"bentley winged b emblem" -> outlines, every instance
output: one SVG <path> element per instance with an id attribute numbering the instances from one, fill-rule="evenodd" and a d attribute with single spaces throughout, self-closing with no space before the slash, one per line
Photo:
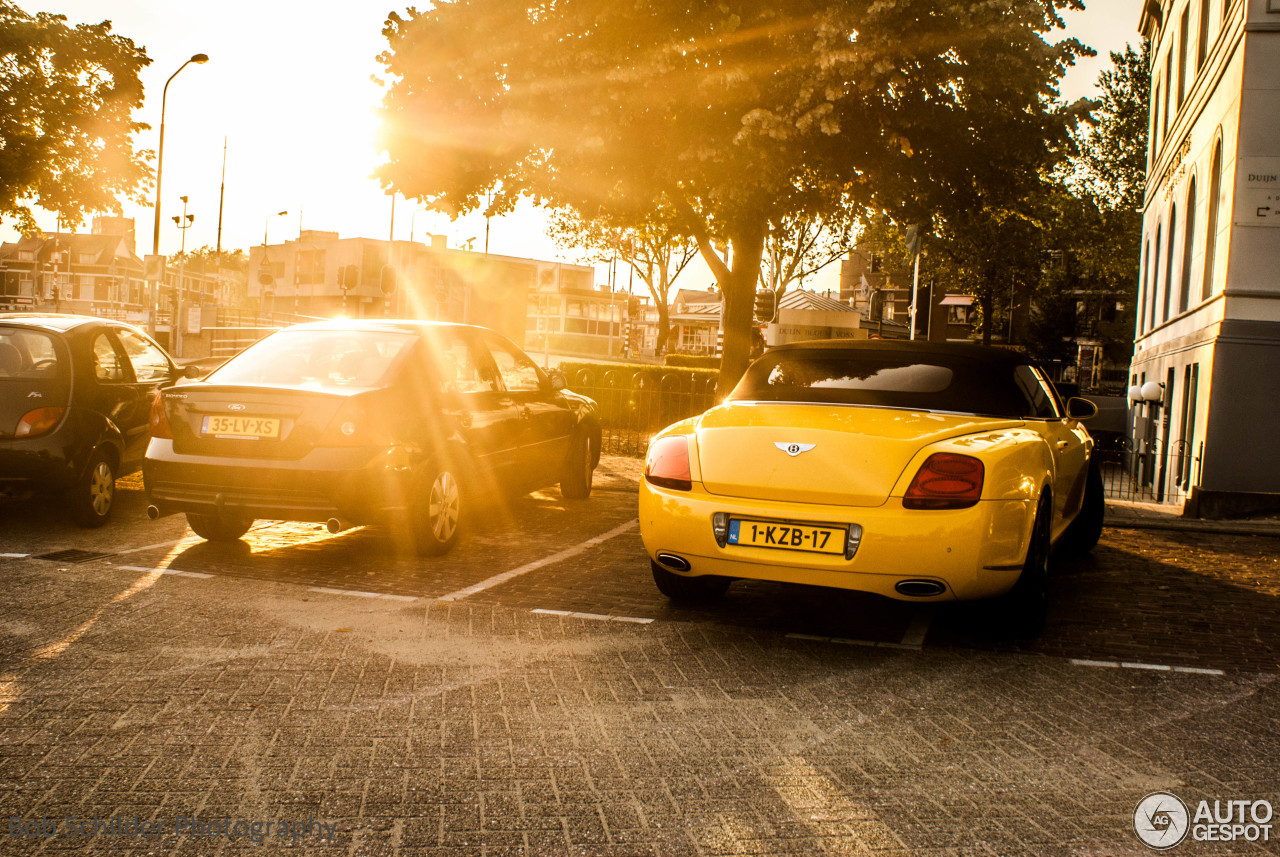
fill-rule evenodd
<path id="1" fill-rule="evenodd" d="M 785 452 L 791 457 L 795 457 L 803 453 L 811 450 L 815 448 L 816 444 L 810 444 L 775 442 L 774 446 Z"/>

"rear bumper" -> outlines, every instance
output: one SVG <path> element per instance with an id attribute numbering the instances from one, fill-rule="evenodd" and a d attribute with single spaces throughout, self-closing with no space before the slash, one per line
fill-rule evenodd
<path id="1" fill-rule="evenodd" d="M 35 493 L 47 493 L 64 489 L 74 483 L 82 462 L 71 457 L 61 432 L 56 431 L 50 435 L 31 439 L 6 438 L 0 441 L 0 499 L 18 497 Z"/>
<path id="2" fill-rule="evenodd" d="M 172 440 L 151 439 L 143 469 L 149 501 L 162 515 L 183 512 L 206 514 L 221 512 L 275 520 L 322 521 L 335 517 L 359 524 L 379 522 L 395 511 L 407 507 L 414 474 L 404 461 L 388 454 L 370 456 L 367 450 L 319 449 L 296 461 L 233 459 L 174 454 Z"/>
<path id="3" fill-rule="evenodd" d="M 641 479 L 639 504 L 641 536 L 648 555 L 655 560 L 659 552 L 676 554 L 690 563 L 689 576 L 711 575 L 823 586 L 875 593 L 900 600 L 939 601 L 978 599 L 1002 594 L 1016 582 L 1025 558 L 1036 506 L 1031 501 L 1011 500 L 982 501 L 970 509 L 951 511 L 909 511 L 893 498 L 880 507 L 853 507 L 752 500 L 709 494 L 697 481 L 689 492 L 658 488 Z M 718 546 L 712 528 L 712 515 L 718 511 L 749 518 L 862 526 L 861 542 L 852 560 L 842 556 L 733 545 Z M 899 582 L 912 580 L 932 580 L 946 587 L 940 595 L 908 598 L 894 589 Z"/>

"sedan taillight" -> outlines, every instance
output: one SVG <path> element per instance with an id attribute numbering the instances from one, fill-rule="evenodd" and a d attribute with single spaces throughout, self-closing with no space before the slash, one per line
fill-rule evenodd
<path id="1" fill-rule="evenodd" d="M 984 479 L 984 466 L 979 459 L 963 455 L 947 453 L 935 453 L 926 460 L 912 481 L 903 498 L 904 508 L 919 510 L 952 510 L 972 507 L 980 500 Z"/>
<path id="2" fill-rule="evenodd" d="M 19 421 L 14 431 L 14 437 L 25 437 L 29 438 L 38 437 L 52 431 L 62 419 L 66 409 L 58 407 L 47 407 L 32 410 L 23 415 Z"/>
<path id="3" fill-rule="evenodd" d="M 654 441 L 648 451 L 644 473 L 645 479 L 652 484 L 671 489 L 689 491 L 692 487 L 688 436 L 671 436 Z"/>
<path id="4" fill-rule="evenodd" d="M 168 419 L 163 400 L 163 394 L 158 391 L 153 393 L 148 425 L 149 435 L 154 438 L 162 438 L 169 439 L 173 437 L 170 423 Z"/>

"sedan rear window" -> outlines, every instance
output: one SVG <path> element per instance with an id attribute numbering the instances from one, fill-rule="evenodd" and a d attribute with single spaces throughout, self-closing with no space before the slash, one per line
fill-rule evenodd
<path id="1" fill-rule="evenodd" d="M 375 388 L 385 385 L 387 376 L 394 362 L 417 338 L 415 334 L 398 331 L 368 330 L 286 330 L 276 333 L 250 347 L 211 373 L 206 380 L 215 383 L 244 383 L 311 388 Z"/>
<path id="2" fill-rule="evenodd" d="M 24 380 L 57 378 L 64 373 L 53 337 L 42 332 L 17 328 L 0 327 L 0 380 Z"/>
<path id="3" fill-rule="evenodd" d="M 1021 418 L 1032 415 L 1033 409 L 1017 383 L 1011 366 L 957 357 L 874 351 L 780 351 L 765 356 L 752 365 L 728 400 L 862 405 Z"/>

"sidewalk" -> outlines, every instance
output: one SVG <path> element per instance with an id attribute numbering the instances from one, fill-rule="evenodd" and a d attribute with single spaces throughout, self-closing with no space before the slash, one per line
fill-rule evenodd
<path id="1" fill-rule="evenodd" d="M 1179 507 L 1157 504 L 1108 499 L 1106 505 L 1105 526 L 1121 528 L 1176 530 L 1214 534 L 1237 535 L 1255 535 L 1280 537 L 1280 517 L 1270 516 L 1232 520 L 1206 520 L 1182 517 Z"/>

